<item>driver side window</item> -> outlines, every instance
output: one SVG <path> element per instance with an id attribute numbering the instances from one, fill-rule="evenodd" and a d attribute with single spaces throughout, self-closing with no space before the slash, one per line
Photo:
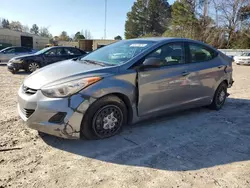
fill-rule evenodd
<path id="1" fill-rule="evenodd" d="M 185 63 L 185 59 L 184 54 L 185 56 L 184 44 L 182 43 L 169 43 L 171 44 L 167 44 L 159 48 L 147 56 L 146 58 L 152 58 L 150 57 L 158 58 L 162 60 L 161 66 L 174 65 L 183 64 Z"/>
<path id="2" fill-rule="evenodd" d="M 57 49 L 55 48 L 50 50 L 46 52 L 45 51 L 45 55 L 50 56 L 55 56 L 57 51 Z"/>

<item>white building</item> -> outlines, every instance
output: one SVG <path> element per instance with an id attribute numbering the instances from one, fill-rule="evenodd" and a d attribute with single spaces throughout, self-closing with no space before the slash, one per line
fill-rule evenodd
<path id="1" fill-rule="evenodd" d="M 10 30 L 11 29 L 0 28 L 0 43 L 7 43 L 12 45 L 13 46 L 21 46 L 28 47 L 36 49 L 41 49 L 45 47 L 45 45 L 49 43 L 49 38 L 43 37 L 36 35 L 28 33 L 16 31 Z"/>

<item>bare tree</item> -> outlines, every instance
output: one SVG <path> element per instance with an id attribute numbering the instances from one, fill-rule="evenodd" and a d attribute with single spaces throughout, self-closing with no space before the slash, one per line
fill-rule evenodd
<path id="1" fill-rule="evenodd" d="M 227 43 L 227 47 L 229 47 L 231 41 L 236 30 L 237 29 L 238 29 L 240 25 L 241 19 L 240 13 L 241 7 L 246 6 L 249 2 L 249 0 L 217 0 L 216 2 L 218 10 L 218 16 L 221 20 L 223 25 L 227 31 L 228 37 Z"/>
<path id="2" fill-rule="evenodd" d="M 92 39 L 92 36 L 90 31 L 86 29 L 84 32 L 84 35 L 85 39 Z"/>
<path id="3" fill-rule="evenodd" d="M 30 29 L 28 25 L 23 25 L 22 28 L 22 32 L 26 32 L 29 33 L 30 31 Z"/>

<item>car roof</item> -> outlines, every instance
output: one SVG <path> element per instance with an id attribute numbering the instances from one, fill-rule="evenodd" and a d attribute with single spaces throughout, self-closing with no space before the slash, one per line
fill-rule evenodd
<path id="1" fill-rule="evenodd" d="M 170 37 L 150 37 L 146 38 L 142 38 L 128 39 L 131 40 L 140 40 L 153 41 L 158 42 L 169 41 L 173 40 L 187 42 L 196 42 L 200 43 L 201 41 L 194 40 L 186 38 Z"/>
<path id="2" fill-rule="evenodd" d="M 147 38 L 140 38 L 130 39 L 128 40 L 135 41 L 150 41 L 158 43 L 165 42 L 190 42 L 198 44 L 209 47 L 210 48 L 217 51 L 217 49 L 205 43 L 204 43 L 201 41 L 185 38 L 171 37 L 149 37 Z"/>

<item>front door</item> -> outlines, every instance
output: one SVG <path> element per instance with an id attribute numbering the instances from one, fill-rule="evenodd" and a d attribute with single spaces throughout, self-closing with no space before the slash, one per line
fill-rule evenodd
<path id="1" fill-rule="evenodd" d="M 58 48 L 53 48 L 44 53 L 45 65 L 46 65 L 60 61 L 64 60 L 64 49 L 62 48 L 56 47 Z"/>
<path id="2" fill-rule="evenodd" d="M 189 85 L 185 84 L 187 75 L 186 70 L 188 66 L 185 61 L 185 51 L 183 43 L 171 43 L 163 46 L 156 50 L 145 58 L 155 57 L 160 58 L 163 62 L 159 68 L 149 68 L 139 72 L 138 75 L 138 90 L 139 94 L 138 109 L 138 115 L 142 116 L 163 110 L 175 108 L 181 108 L 182 104 L 186 104 L 187 98 L 185 95 L 185 92 Z"/>

